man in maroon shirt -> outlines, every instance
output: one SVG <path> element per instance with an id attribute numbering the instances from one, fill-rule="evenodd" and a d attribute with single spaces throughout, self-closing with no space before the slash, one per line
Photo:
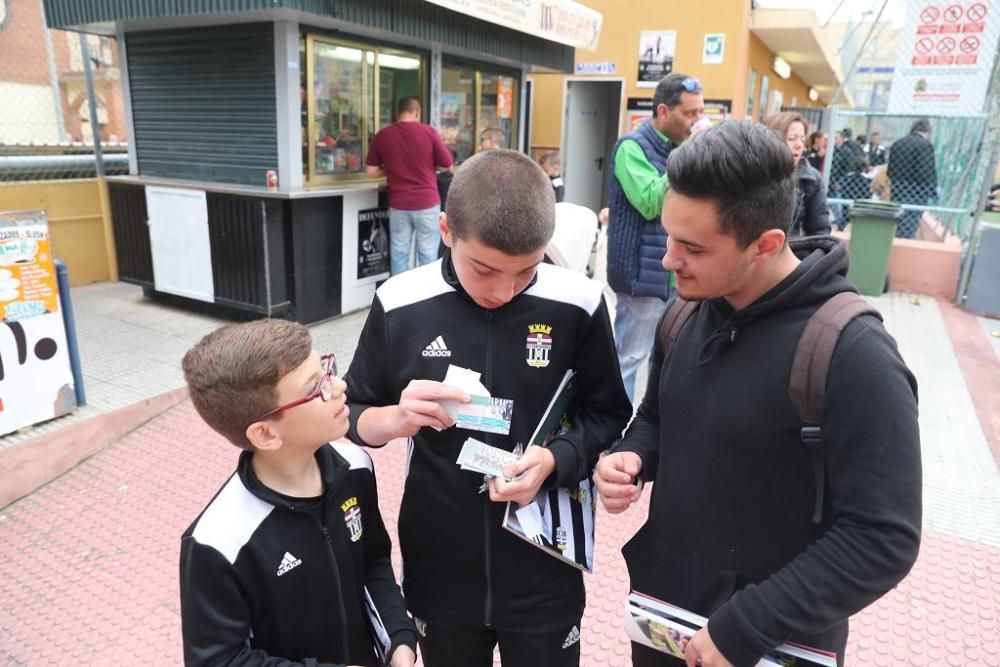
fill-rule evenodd
<path id="1" fill-rule="evenodd" d="M 367 159 L 366 174 L 371 177 L 386 177 L 388 187 L 390 231 L 390 255 L 391 273 L 395 275 L 410 268 L 410 257 L 415 234 L 418 266 L 435 261 L 438 257 L 440 200 L 436 178 L 436 168 L 449 169 L 452 165 L 452 157 L 435 129 L 420 122 L 421 110 L 419 99 L 411 95 L 399 99 L 397 106 L 397 121 L 379 131 L 372 140 Z"/>

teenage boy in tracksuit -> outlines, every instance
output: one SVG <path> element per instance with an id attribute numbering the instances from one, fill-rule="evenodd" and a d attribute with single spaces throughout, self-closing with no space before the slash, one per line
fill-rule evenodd
<path id="1" fill-rule="evenodd" d="M 540 488 L 575 485 L 585 477 L 601 451 L 617 439 L 632 411 L 620 378 L 610 321 L 600 285 L 582 275 L 541 262 L 554 227 L 554 196 L 548 177 L 528 157 L 512 151 L 483 152 L 466 161 L 451 185 L 446 213 L 441 216 L 442 237 L 449 249 L 441 261 L 393 278 L 378 289 L 347 378 L 351 393 L 351 438 L 360 445 L 379 446 L 394 438 L 411 437 L 407 478 L 400 512 L 399 537 L 404 564 L 404 595 L 418 628 L 422 656 L 428 667 L 489 666 L 497 643 L 505 665 L 578 666 L 580 625 L 584 604 L 582 573 L 501 529 L 506 501 L 529 502 Z M 545 447 L 532 447 L 507 472 L 514 480 L 493 479 L 488 494 L 479 492 L 483 476 L 460 469 L 455 460 L 469 436 L 508 451 L 528 440 L 568 368 L 577 371 L 578 390 L 570 430 Z M 441 384 L 449 363 L 474 370 L 494 397 L 514 399 L 510 434 L 505 436 L 455 428 L 440 400 L 469 401 L 465 392 Z"/>

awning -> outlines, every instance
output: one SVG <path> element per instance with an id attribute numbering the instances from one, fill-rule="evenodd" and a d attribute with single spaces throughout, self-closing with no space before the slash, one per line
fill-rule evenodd
<path id="1" fill-rule="evenodd" d="M 602 13 L 570 0 L 425 0 L 438 6 L 547 40 L 591 51 L 596 49 L 603 22 Z"/>
<path id="2" fill-rule="evenodd" d="M 750 31 L 774 53 L 789 63 L 794 74 L 808 86 L 815 88 L 823 102 L 828 102 L 842 82 L 843 73 L 832 48 L 828 45 L 814 12 L 810 10 L 754 9 L 751 14 Z"/>

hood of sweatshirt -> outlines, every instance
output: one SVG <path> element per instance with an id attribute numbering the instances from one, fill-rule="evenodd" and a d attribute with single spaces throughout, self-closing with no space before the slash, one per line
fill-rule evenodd
<path id="1" fill-rule="evenodd" d="M 708 310 L 709 321 L 720 323 L 705 341 L 699 355 L 699 364 L 707 363 L 737 341 L 741 330 L 749 326 L 756 320 L 770 313 L 823 302 L 840 292 L 857 292 L 856 288 L 846 279 L 849 262 L 846 246 L 837 239 L 827 236 L 792 238 L 788 244 L 800 263 L 789 275 L 755 301 L 743 309 L 735 310 L 724 297 L 705 301 L 701 307 Z"/>

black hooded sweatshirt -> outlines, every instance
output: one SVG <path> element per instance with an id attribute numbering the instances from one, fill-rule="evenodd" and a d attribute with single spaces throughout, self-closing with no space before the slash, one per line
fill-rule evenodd
<path id="1" fill-rule="evenodd" d="M 654 481 L 647 522 L 623 549 L 634 588 L 708 617 L 708 629 L 717 648 L 737 667 L 755 664 L 766 651 L 787 640 L 837 652 L 842 665 L 847 637 L 847 619 L 894 587 L 910 570 L 919 549 L 921 518 L 921 473 L 916 382 L 880 321 L 870 314 L 853 320 L 840 335 L 828 374 L 822 427 L 826 483 L 822 524 L 812 524 L 815 485 L 809 454 L 800 437 L 801 423 L 787 394 L 794 349 L 810 315 L 835 293 L 857 290 L 845 279 L 849 259 L 843 245 L 827 236 L 793 240 L 790 245 L 802 262 L 789 276 L 746 308 L 736 311 L 723 299 L 703 301 L 684 327 L 666 360 L 657 340 L 646 395 L 618 450 L 637 452 L 643 460 L 642 478 Z"/>

